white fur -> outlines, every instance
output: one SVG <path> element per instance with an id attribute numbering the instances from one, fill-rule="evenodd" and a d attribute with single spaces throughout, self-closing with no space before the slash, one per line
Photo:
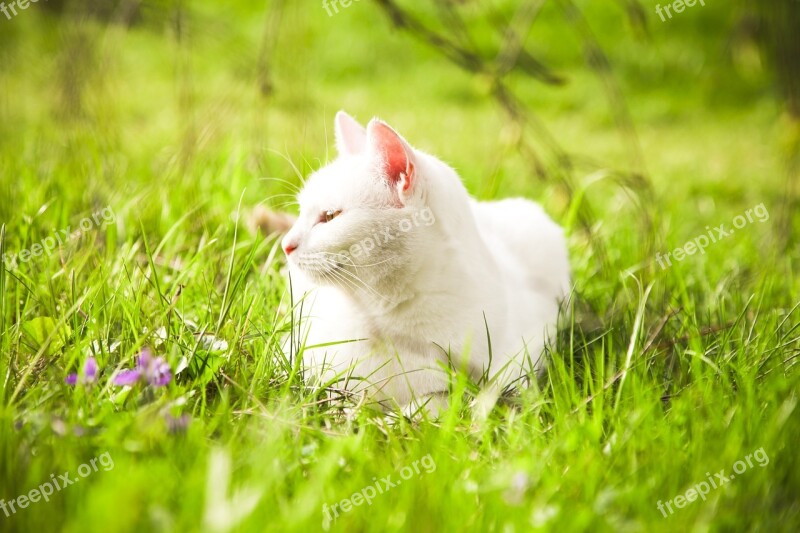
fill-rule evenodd
<path id="1" fill-rule="evenodd" d="M 446 397 L 448 382 L 446 365 L 465 368 L 475 380 L 487 373 L 496 386 L 504 387 L 544 367 L 543 349 L 546 338 L 554 333 L 560 303 L 569 292 L 569 268 L 566 245 L 561 229 L 535 203 L 520 198 L 478 203 L 469 196 L 456 172 L 437 158 L 412 148 L 398 135 L 411 166 L 398 183 L 390 182 L 382 169 L 381 143 L 391 129 L 373 118 L 366 131 L 341 111 L 335 120 L 339 158 L 311 175 L 299 197 L 300 215 L 282 245 L 297 248 L 288 255 L 294 299 L 305 349 L 302 353 L 305 371 L 314 382 L 366 393 L 386 407 L 416 405 L 428 398 L 438 401 Z M 331 222 L 319 223 L 321 212 L 342 210 Z M 369 254 L 361 253 L 369 238 L 376 244 Z M 404 190 L 403 180 L 411 180 L 411 186 Z M 491 338 L 491 363 L 487 328 Z"/>

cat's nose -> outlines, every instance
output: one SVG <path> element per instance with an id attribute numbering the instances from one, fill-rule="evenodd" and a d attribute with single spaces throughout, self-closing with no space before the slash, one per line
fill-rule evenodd
<path id="1" fill-rule="evenodd" d="M 286 235 L 282 240 L 282 247 L 286 255 L 289 256 L 292 252 L 298 248 L 300 240 L 296 235 L 291 233 Z"/>

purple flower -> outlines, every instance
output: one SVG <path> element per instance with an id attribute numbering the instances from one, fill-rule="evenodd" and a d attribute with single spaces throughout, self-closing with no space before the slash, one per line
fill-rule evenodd
<path id="1" fill-rule="evenodd" d="M 71 373 L 66 376 L 65 380 L 66 384 L 74 386 L 79 383 L 88 385 L 96 382 L 99 368 L 96 360 L 92 355 L 86 358 L 79 377 L 79 373 Z"/>
<path id="2" fill-rule="evenodd" d="M 132 370 L 128 369 L 121 372 L 115 377 L 113 381 L 115 385 L 119 385 L 121 386 L 128 385 L 132 385 L 138 382 L 141 376 L 141 372 L 138 370 Z"/>
<path id="3" fill-rule="evenodd" d="M 133 385 L 141 381 L 144 381 L 153 386 L 162 386 L 167 385 L 170 381 L 172 376 L 170 367 L 165 358 L 161 356 L 154 358 L 150 350 L 145 347 L 139 355 L 135 369 L 122 370 L 113 380 L 114 384 L 120 386 Z"/>
<path id="4" fill-rule="evenodd" d="M 99 368 L 96 360 L 93 356 L 89 356 L 86 360 L 84 364 L 84 379 L 88 382 L 94 382 L 97 380 L 97 376 Z"/>

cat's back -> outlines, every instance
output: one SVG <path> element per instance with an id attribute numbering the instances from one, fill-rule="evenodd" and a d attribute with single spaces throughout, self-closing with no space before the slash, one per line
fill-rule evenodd
<path id="1" fill-rule="evenodd" d="M 518 281 L 535 291 L 559 299 L 564 297 L 569 291 L 569 265 L 566 241 L 562 228 L 555 223 L 538 204 L 523 198 L 511 198 L 497 201 L 485 202 L 472 201 L 472 209 L 481 234 L 501 269 Z"/>

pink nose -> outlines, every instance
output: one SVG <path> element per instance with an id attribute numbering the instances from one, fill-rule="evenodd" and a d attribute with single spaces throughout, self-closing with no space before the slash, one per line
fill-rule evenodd
<path id="1" fill-rule="evenodd" d="M 289 244 L 285 245 L 284 250 L 287 256 L 291 254 L 295 249 L 296 251 L 297 245 L 295 244 Z"/>

